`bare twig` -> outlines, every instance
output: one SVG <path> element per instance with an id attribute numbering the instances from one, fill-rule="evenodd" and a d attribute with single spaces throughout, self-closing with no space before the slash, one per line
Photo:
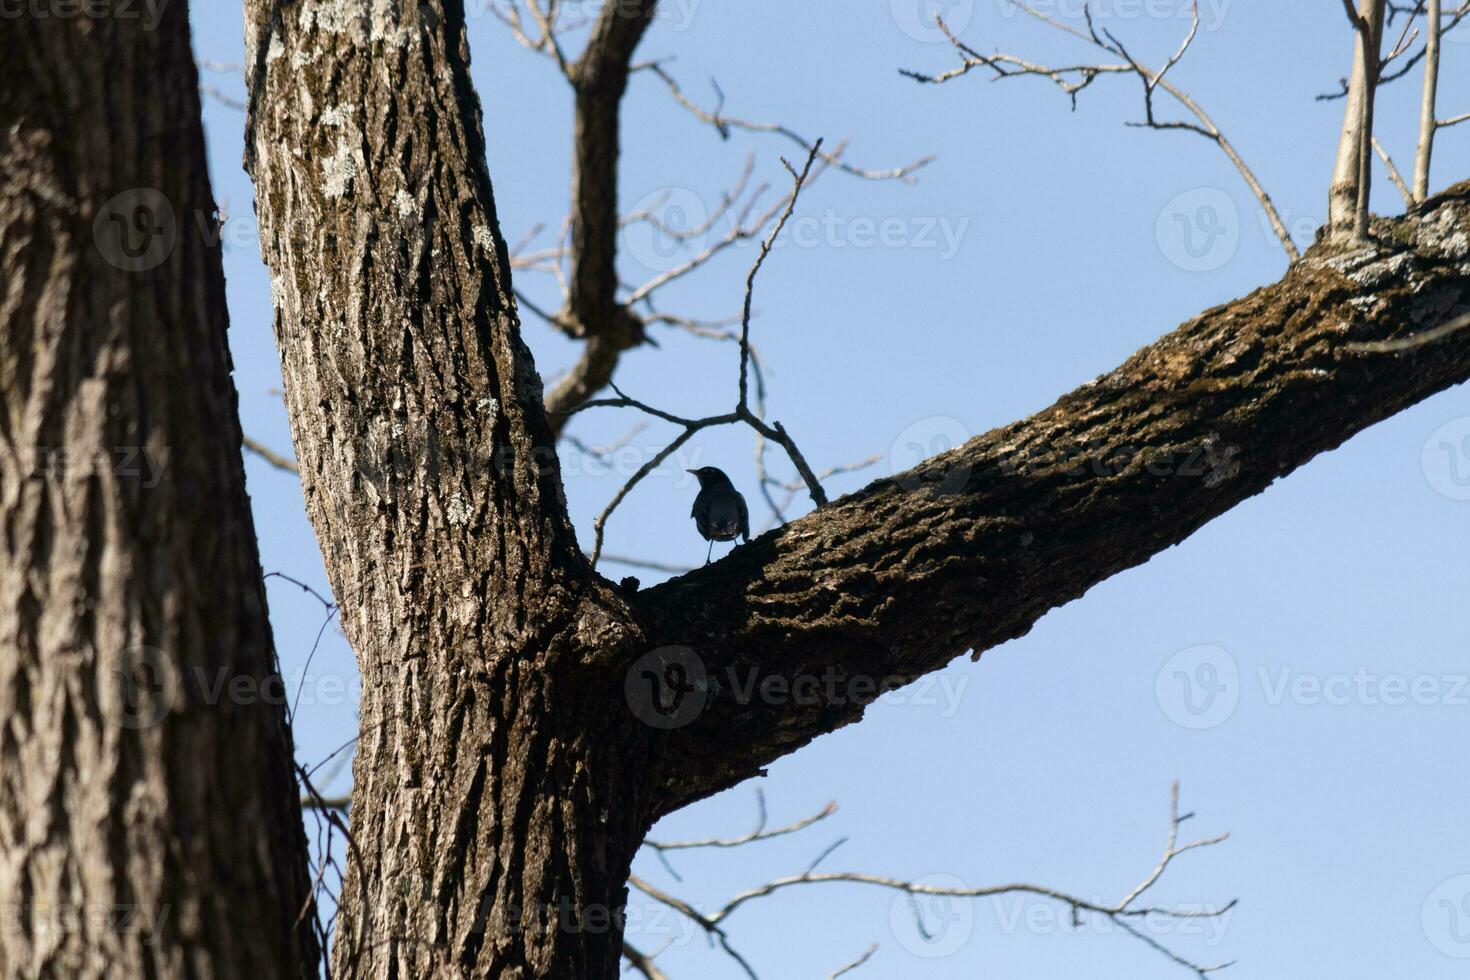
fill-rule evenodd
<path id="1" fill-rule="evenodd" d="M 763 791 L 757 789 L 758 822 L 755 828 L 746 834 L 730 837 L 717 837 L 686 840 L 664 841 L 645 839 L 643 845 L 661 853 L 676 850 L 707 848 L 732 848 L 793 834 L 831 817 L 838 810 L 835 801 L 829 802 L 818 812 L 778 828 L 767 829 L 768 812 Z"/>
<path id="2" fill-rule="evenodd" d="M 779 421 L 769 425 L 750 408 L 748 384 L 751 356 L 749 328 L 755 279 L 776 238 L 793 212 L 796 201 L 819 156 L 822 141 L 818 140 L 813 146 L 800 173 L 786 165 L 793 178 L 793 188 L 780 215 L 768 236 L 762 243 L 760 252 L 747 277 L 740 336 L 739 393 L 735 409 L 727 413 L 695 419 L 681 417 L 629 397 L 612 384 L 617 397 L 586 401 L 572 411 L 601 407 L 633 408 L 652 416 L 682 427 L 682 431 L 666 447 L 644 463 L 622 487 L 594 522 L 594 546 L 591 553 L 594 565 L 601 556 L 606 521 L 637 484 L 698 432 L 710 427 L 742 422 L 766 438 L 782 446 L 807 485 L 808 490 L 817 506 L 823 506 L 828 502 L 818 480 L 788 432 Z"/>
<path id="3" fill-rule="evenodd" d="M 604 553 L 600 556 L 602 561 L 660 572 L 672 574 L 683 574 L 693 570 L 693 566 L 677 565 Z"/>
<path id="4" fill-rule="evenodd" d="M 271 466 L 284 471 L 299 475 L 298 465 L 292 460 L 274 451 L 262 443 L 248 436 L 242 436 L 242 445 L 244 449 L 256 455 Z"/>
<path id="5" fill-rule="evenodd" d="M 758 477 L 762 494 L 772 513 L 771 521 L 762 529 L 762 533 L 779 523 L 787 523 L 785 512 L 805 485 L 804 481 L 796 480 L 783 482 L 769 475 L 765 467 L 764 453 L 765 439 L 758 437 L 756 455 Z M 875 465 L 883 459 L 882 454 L 876 454 L 854 462 L 828 467 L 817 474 L 818 481 L 824 482 L 832 476 L 859 471 Z M 780 490 L 783 494 L 779 502 L 773 494 L 772 490 Z"/>
<path id="6" fill-rule="evenodd" d="M 1383 71 L 1377 83 L 1380 88 L 1406 76 L 1428 55 L 1428 43 L 1426 39 L 1426 45 L 1401 63 L 1392 71 Z M 1442 17 L 1449 20 L 1443 24 L 1441 34 L 1453 29 L 1470 16 L 1470 1 L 1455 9 L 1443 11 Z M 1336 92 L 1323 93 L 1316 96 L 1316 101 L 1333 101 L 1345 98 L 1349 95 L 1349 82 L 1346 78 L 1338 80 L 1339 88 Z M 1412 12 L 1416 16 L 1424 10 L 1424 4 L 1421 0 L 1412 8 L 1391 3 L 1388 6 L 1390 27 L 1395 13 L 1404 14 Z M 1381 61 L 1381 68 L 1388 68 L 1389 59 Z"/>
<path id="7" fill-rule="evenodd" d="M 1466 314 L 1439 326 L 1412 337 L 1386 341 L 1353 343 L 1346 345 L 1349 351 L 1364 353 L 1396 353 L 1409 351 L 1426 346 L 1470 327 L 1470 314 Z"/>
<path id="8" fill-rule="evenodd" d="M 1180 829 L 1194 814 L 1179 812 L 1179 789 L 1177 781 L 1171 788 L 1169 828 L 1161 857 L 1147 875 L 1116 903 L 1106 903 L 1038 885 L 1021 883 L 976 887 L 951 887 L 876 875 L 847 872 L 819 872 L 815 868 L 841 844 L 840 840 L 827 848 L 800 874 L 778 878 L 735 894 L 718 909 L 706 913 L 639 876 L 630 876 L 629 886 L 685 915 L 708 933 L 753 977 L 751 965 L 731 949 L 726 923 L 739 907 L 794 887 L 837 883 L 869 885 L 913 896 L 938 896 L 973 899 L 1009 895 L 1028 895 L 1057 903 L 1072 911 L 1074 918 L 1086 914 L 1100 916 L 1201 979 L 1232 964 L 1207 965 L 1195 962 L 1164 945 L 1145 932 L 1142 925 L 1151 918 L 1190 920 L 1218 919 L 1228 914 L 1237 904 L 1233 900 L 1221 906 L 1194 908 L 1142 903 L 1143 896 L 1158 883 L 1175 860 L 1184 854 L 1226 842 L 1228 833 L 1180 843 Z M 726 840 L 732 842 L 761 840 L 770 835 L 758 829 L 756 833 Z M 833 977 L 862 964 L 872 953 L 872 948 Z M 814 824 L 814 818 L 790 826 L 797 829 Z"/>
<path id="9" fill-rule="evenodd" d="M 506 0 L 505 10 L 496 2 L 485 2 L 484 8 L 508 27 L 517 41 L 528 49 L 544 55 L 554 62 L 563 76 L 570 79 L 571 69 L 559 41 L 559 35 L 566 27 L 559 22 L 559 0 L 548 0 L 546 9 L 542 9 L 538 0 L 525 0 L 537 32 L 534 36 L 525 29 L 517 0 Z"/>
<path id="10" fill-rule="evenodd" d="M 857 177 L 873 180 L 900 180 L 912 183 L 914 173 L 932 161 L 933 155 L 923 157 L 908 164 L 887 170 L 872 170 L 847 163 L 838 152 L 822 154 L 816 149 L 821 140 L 813 143 L 783 124 L 756 122 L 727 115 L 722 112 L 723 95 L 716 86 L 719 103 L 714 110 L 706 110 L 690 99 L 677 82 L 659 63 L 651 62 L 637 67 L 654 75 L 664 82 L 676 102 L 697 118 L 717 129 L 725 139 L 731 129 L 736 129 L 752 133 L 777 134 L 796 144 L 810 155 L 816 155 L 825 163 Z"/>
<path id="11" fill-rule="evenodd" d="M 900 73 L 921 83 L 942 84 L 982 67 L 991 71 L 996 80 L 1029 76 L 1051 79 L 1076 107 L 1077 95 L 1100 76 L 1134 74 L 1143 82 L 1145 120 L 1127 125 L 1153 129 L 1193 132 L 1216 144 L 1235 167 L 1259 203 L 1291 262 L 1301 256 L 1269 194 L 1237 150 L 1199 104 L 1164 76 L 1182 59 L 1197 36 L 1200 22 L 1197 0 L 1192 3 L 1191 26 L 1176 51 L 1156 73 L 1133 57 L 1118 39 L 1106 31 L 1099 33 L 1086 6 L 1087 30 L 1082 31 L 1020 0 L 1002 0 L 1013 7 L 1054 28 L 1121 59 L 1123 63 L 1108 63 L 1047 66 L 1002 53 L 984 55 L 959 40 L 941 19 L 938 24 L 962 59 L 959 67 L 936 75 L 903 69 Z M 1158 120 L 1153 99 L 1156 91 L 1161 89 L 1186 109 L 1196 120 Z"/>
<path id="12" fill-rule="evenodd" d="M 1373 148 L 1385 164 L 1390 179 L 1400 191 L 1404 198 L 1407 206 L 1414 207 L 1416 200 L 1413 191 L 1409 188 L 1393 160 L 1376 136 L 1372 141 Z"/>
<path id="13" fill-rule="evenodd" d="M 861 954 L 857 958 L 836 970 L 828 974 L 828 980 L 836 980 L 840 977 L 855 970 L 865 964 L 878 950 L 878 944 L 873 943 Z"/>
<path id="14" fill-rule="evenodd" d="M 667 974 L 662 971 L 655 965 L 653 956 L 642 953 L 625 940 L 622 949 L 622 955 L 632 968 L 636 970 L 648 980 L 670 980 Z"/>

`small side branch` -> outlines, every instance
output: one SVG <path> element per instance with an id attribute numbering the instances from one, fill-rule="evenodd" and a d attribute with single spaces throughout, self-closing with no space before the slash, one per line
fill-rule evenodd
<path id="1" fill-rule="evenodd" d="M 1289 259 L 1295 263 L 1301 256 L 1268 192 L 1242 156 L 1202 107 L 1189 95 L 1166 78 L 1171 69 L 1182 60 L 1198 35 L 1200 20 L 1197 0 L 1192 5 L 1190 26 L 1177 50 L 1157 72 L 1135 59 L 1119 39 L 1106 30 L 1099 31 L 1093 21 L 1090 8 L 1084 7 L 1087 29 L 1082 31 L 1021 0 L 1002 0 L 1014 8 L 1121 61 L 1053 66 L 1039 64 L 1005 53 L 986 55 L 961 42 L 941 19 L 938 24 L 961 57 L 961 66 L 936 75 L 902 69 L 900 73 L 921 83 L 941 84 L 963 76 L 975 69 L 989 69 L 994 80 L 1031 76 L 1049 79 L 1069 98 L 1075 110 L 1078 95 L 1100 77 L 1115 75 L 1136 75 L 1143 86 L 1144 121 L 1128 124 L 1142 128 L 1191 132 L 1216 144 L 1235 167 L 1261 207 Z M 1194 119 L 1162 120 L 1156 114 L 1155 95 L 1162 90 L 1186 110 Z"/>
<path id="2" fill-rule="evenodd" d="M 695 419 L 682 417 L 629 397 L 614 385 L 610 385 L 618 397 L 586 401 L 572 412 L 599 407 L 633 408 L 653 417 L 682 427 L 682 431 L 663 449 L 642 465 L 622 487 L 594 522 L 594 545 L 591 554 L 594 565 L 601 557 L 606 522 L 632 489 L 698 432 L 719 425 L 744 423 L 766 439 L 781 445 L 804 481 L 817 507 L 826 506 L 827 499 L 819 481 L 791 436 L 780 422 L 768 423 L 751 408 L 749 390 L 752 356 L 749 334 L 753 294 L 756 277 L 775 241 L 793 212 L 798 197 L 820 155 L 822 140 L 817 140 L 810 150 L 804 166 L 799 173 L 783 160 L 793 179 L 793 188 L 772 230 L 762 243 L 760 252 L 747 278 L 740 333 L 740 358 L 737 405 L 731 412 Z"/>
<path id="3" fill-rule="evenodd" d="M 254 454 L 273 467 L 277 469 L 299 475 L 299 469 L 296 462 L 276 452 L 264 444 L 247 435 L 242 437 L 242 443 L 243 449 Z"/>
<path id="4" fill-rule="evenodd" d="M 667 87 L 675 101 L 699 120 L 715 128 L 726 139 L 732 129 L 753 133 L 779 135 L 799 146 L 810 155 L 815 155 L 824 163 L 857 177 L 872 180 L 899 180 L 912 184 L 916 172 L 934 160 L 932 154 L 922 157 L 908 164 L 886 170 L 877 170 L 856 166 L 842 159 L 841 152 L 821 153 L 818 148 L 821 141 L 812 142 L 783 124 L 752 121 L 728 115 L 723 112 L 723 94 L 715 84 L 718 103 L 714 110 L 706 110 L 689 98 L 669 72 L 656 62 L 650 62 L 637 67 L 657 76 Z"/>
<path id="5" fill-rule="evenodd" d="M 1417 203 L 1413 190 L 1406 183 L 1394 161 L 1376 137 L 1372 141 L 1372 146 L 1385 165 L 1389 178 L 1400 191 L 1404 198 L 1407 206 L 1412 207 Z"/>
<path id="6" fill-rule="evenodd" d="M 752 965 L 731 948 L 727 921 L 739 908 L 789 889 L 820 884 L 861 884 L 900 893 L 911 897 L 994 898 L 1005 896 L 1030 896 L 1062 905 L 1079 922 L 1084 914 L 1100 917 L 1201 979 L 1228 967 L 1232 963 L 1208 964 L 1194 961 L 1162 943 L 1145 931 L 1148 920 L 1213 920 L 1227 916 L 1237 904 L 1234 900 L 1218 906 L 1174 906 L 1144 902 L 1144 898 L 1181 855 L 1225 843 L 1228 833 L 1181 842 L 1181 827 L 1195 815 L 1179 811 L 1179 784 L 1171 787 L 1169 824 L 1162 855 L 1149 872 L 1117 902 L 1108 903 L 1038 885 L 1021 883 L 976 887 L 950 887 L 897 878 L 853 872 L 821 872 L 815 869 L 843 843 L 842 839 L 822 850 L 811 864 L 800 874 L 777 878 L 734 895 L 718 909 L 708 913 L 637 875 L 630 876 L 629 886 L 689 918 L 734 957 L 749 976 L 755 976 Z M 818 814 L 775 831 L 764 832 L 765 810 L 761 799 L 761 821 L 754 833 L 734 838 L 689 842 L 689 846 L 739 846 L 782 834 L 793 833 L 816 824 L 833 809 L 831 805 Z M 858 958 L 829 976 L 837 977 L 860 966 L 872 956 L 877 946 L 872 946 Z M 916 902 L 915 916 L 922 915 Z"/>
<path id="7" fill-rule="evenodd" d="M 1356 35 L 1352 72 L 1329 196 L 1328 232 L 1336 241 L 1361 242 L 1367 239 L 1372 165 L 1373 110 L 1382 67 L 1380 52 L 1385 10 L 1384 0 L 1360 0 L 1356 8 L 1350 0 L 1342 0 Z"/>

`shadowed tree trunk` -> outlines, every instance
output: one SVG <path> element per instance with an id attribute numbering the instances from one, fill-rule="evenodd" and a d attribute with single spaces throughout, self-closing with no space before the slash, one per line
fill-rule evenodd
<path id="1" fill-rule="evenodd" d="M 316 977 L 319 959 L 292 757 L 240 455 L 241 437 L 226 342 L 226 308 L 185 5 L 171 3 L 151 31 L 140 18 L 18 15 L 0 21 L 0 444 L 0 977 L 131 978 Z"/>

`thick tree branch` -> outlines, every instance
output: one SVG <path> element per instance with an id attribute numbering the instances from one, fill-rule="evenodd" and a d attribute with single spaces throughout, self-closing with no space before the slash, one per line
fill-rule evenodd
<path id="1" fill-rule="evenodd" d="M 811 151 L 813 144 L 782 125 L 752 123 L 705 112 L 685 98 L 672 78 L 656 62 L 632 66 L 632 55 L 655 12 L 656 0 L 620 0 L 603 5 L 581 57 L 569 65 L 558 41 L 559 4 L 550 0 L 545 10 L 534 0 L 526 4 L 537 30 L 527 31 L 517 3 L 491 8 L 526 47 L 552 57 L 575 90 L 574 182 L 572 210 L 564 246 L 519 261 L 522 266 L 555 272 L 563 286 L 564 308 L 554 314 L 535 309 L 523 295 L 519 300 L 561 331 L 587 343 L 574 365 L 547 393 L 545 403 L 553 434 L 559 436 L 571 413 L 611 382 L 623 352 L 646 342 L 645 326 L 662 318 L 652 311 L 650 296 L 658 288 L 697 269 L 727 247 L 761 233 L 784 204 L 780 201 L 750 224 L 746 223 L 760 189 L 727 235 L 681 265 L 620 296 L 617 261 L 619 231 L 629 220 L 652 219 L 659 232 L 677 240 L 684 233 L 660 225 L 656 216 L 632 216 L 619 220 L 617 209 L 620 109 L 631 71 L 644 67 L 664 81 L 680 104 L 727 135 L 730 128 L 777 133 Z M 845 162 L 841 145 L 821 156 L 823 162 L 865 179 L 908 179 L 931 158 L 887 171 L 867 170 Z M 702 236 L 733 207 L 749 176 L 749 164 L 741 184 L 694 237 Z M 563 275 L 561 261 L 570 263 L 570 275 Z"/>
<path id="2" fill-rule="evenodd" d="M 553 433 L 559 434 L 568 410 L 586 401 L 610 381 L 622 352 L 643 342 L 643 322 L 618 300 L 617 241 L 620 226 L 617 189 L 621 101 L 626 90 L 632 54 L 655 13 L 657 0 L 617 0 L 604 5 L 582 55 L 568 73 L 575 92 L 573 207 L 570 228 L 569 257 L 572 265 L 567 297 L 567 308 L 558 315 L 574 336 L 586 337 L 586 348 L 567 376 L 547 395 L 546 404 Z"/>
<path id="3" fill-rule="evenodd" d="M 744 546 L 720 562 L 640 593 L 636 600 L 651 646 L 682 645 L 694 651 L 707 680 L 688 695 L 699 699 L 694 720 L 665 734 L 659 811 L 666 812 L 751 776 L 821 734 L 857 720 L 883 687 L 907 682 L 970 650 L 978 654 L 1028 631 L 1040 615 L 1188 536 L 1205 523 L 1376 421 L 1470 376 L 1470 347 L 1458 331 L 1396 354 L 1351 347 L 1421 336 L 1470 310 L 1470 184 L 1461 184 L 1408 217 L 1375 225 L 1377 244 L 1354 252 L 1319 244 L 1278 283 L 1201 315 L 1032 418 L 990 432 L 905 474 L 883 480 Z"/>

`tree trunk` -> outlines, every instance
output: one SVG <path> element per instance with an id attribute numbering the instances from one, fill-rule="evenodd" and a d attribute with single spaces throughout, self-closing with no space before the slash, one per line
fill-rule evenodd
<path id="1" fill-rule="evenodd" d="M 363 676 L 362 727 L 355 767 L 352 839 L 333 964 L 341 977 L 479 976 L 616 978 L 625 877 L 638 840 L 656 817 L 744 778 L 821 734 L 856 720 L 883 689 L 1025 632 L 1043 613 L 1168 546 L 1364 426 L 1470 375 L 1470 346 L 1449 338 L 1397 354 L 1373 346 L 1433 329 L 1470 308 L 1470 190 L 1463 186 L 1379 231 L 1383 247 L 1350 251 L 1319 244 L 1276 285 L 1202 315 L 1049 409 L 762 536 L 724 561 L 634 595 L 596 576 L 579 550 L 568 518 L 539 379 L 521 339 L 485 158 L 478 101 L 470 85 L 462 6 L 454 2 L 282 5 L 248 0 L 248 150 L 275 303 L 275 324 L 305 499 Z"/>
<path id="2" fill-rule="evenodd" d="M 650 821 L 645 802 L 652 733 L 624 709 L 617 665 L 642 645 L 623 597 L 592 573 L 568 521 L 539 379 L 520 339 L 488 176 L 478 103 L 470 86 L 462 11 L 452 4 L 374 5 L 372 14 L 345 18 L 312 5 L 269 21 L 274 3 L 249 4 L 250 110 L 247 162 L 257 185 L 263 247 L 273 275 L 276 329 L 305 498 L 362 672 L 361 736 L 354 768 L 353 842 L 333 960 L 342 976 L 617 976 L 621 932 L 605 918 L 622 907 L 630 860 Z"/>
<path id="3" fill-rule="evenodd" d="M 292 756 L 240 454 L 241 436 L 226 344 L 226 307 L 185 6 L 171 3 L 154 30 L 135 17 L 6 16 L 0 72 L 0 977 L 213 978 L 316 977 L 319 955 Z"/>

